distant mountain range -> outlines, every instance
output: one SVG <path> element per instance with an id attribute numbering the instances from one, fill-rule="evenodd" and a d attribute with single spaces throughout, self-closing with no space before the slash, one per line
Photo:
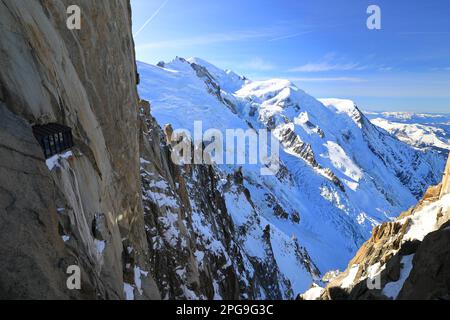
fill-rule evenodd
<path id="1" fill-rule="evenodd" d="M 366 116 L 376 125 L 384 129 L 395 136 L 400 140 L 405 142 L 417 148 L 424 149 L 434 149 L 440 152 L 447 153 L 450 149 L 450 114 L 429 114 L 419 113 L 397 112 L 365 112 Z"/>

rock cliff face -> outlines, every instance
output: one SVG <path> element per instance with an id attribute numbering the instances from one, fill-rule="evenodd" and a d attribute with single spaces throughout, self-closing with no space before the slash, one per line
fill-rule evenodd
<path id="1" fill-rule="evenodd" d="M 450 193 L 446 186 L 450 172 L 450 168 L 447 164 L 442 183 L 434 187 L 430 187 L 422 199 L 417 205 L 401 215 L 397 220 L 380 225 L 374 229 L 372 237 L 362 246 L 345 271 L 330 281 L 329 285 L 323 291 L 318 291 L 316 286 L 308 292 L 319 292 L 312 298 L 333 299 L 450 299 L 450 248 L 448 244 L 450 240 Z M 304 298 L 309 297 L 305 293 Z"/>
<path id="2" fill-rule="evenodd" d="M 442 186 L 440 196 L 441 197 L 446 194 L 449 194 L 450 192 L 450 156 L 447 162 L 446 168 L 444 172 L 444 177 L 442 182 Z"/>
<path id="3" fill-rule="evenodd" d="M 129 1 L 124 0 L 98 1 L 82 0 L 76 1 L 81 9 L 82 19 L 81 31 L 66 28 L 67 8 L 73 2 L 64 0 L 44 1 L 2 0 L 0 4 L 0 123 L 0 257 L 0 298 L 52 298 L 121 299 L 125 297 L 124 284 L 132 281 L 139 283 L 139 290 L 135 290 L 137 298 L 159 298 L 159 291 L 149 274 L 148 246 L 145 235 L 140 183 L 139 152 L 139 125 L 137 109 L 136 72 L 134 57 L 134 46 L 131 34 L 131 15 Z M 34 124 L 60 123 L 72 128 L 75 144 L 72 152 L 64 157 L 54 158 L 51 166 L 47 167 L 42 150 L 31 132 Z M 81 269 L 81 290 L 68 290 L 66 284 L 66 270 L 69 265 L 78 265 Z M 130 246 L 134 247 L 131 253 L 126 250 Z"/>

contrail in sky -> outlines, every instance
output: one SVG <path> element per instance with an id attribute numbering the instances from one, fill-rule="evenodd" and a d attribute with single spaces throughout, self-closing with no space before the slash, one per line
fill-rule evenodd
<path id="1" fill-rule="evenodd" d="M 277 41 L 281 40 L 288 39 L 300 36 L 301 35 L 312 33 L 312 31 L 305 31 L 301 32 L 294 34 L 287 35 L 272 39 L 268 40 L 270 42 Z"/>
<path id="2" fill-rule="evenodd" d="M 143 25 L 134 35 L 134 37 L 137 37 L 142 30 L 154 19 L 165 6 L 167 4 L 169 0 L 166 0 L 154 13 Z"/>

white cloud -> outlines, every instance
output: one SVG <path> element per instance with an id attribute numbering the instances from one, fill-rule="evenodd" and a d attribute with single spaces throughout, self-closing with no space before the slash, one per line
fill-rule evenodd
<path id="1" fill-rule="evenodd" d="M 244 68 L 259 71 L 267 71 L 275 69 L 275 66 L 259 57 L 257 57 L 251 60 L 246 63 L 242 64 L 241 67 Z"/>
<path id="2" fill-rule="evenodd" d="M 291 81 L 312 82 L 359 82 L 357 83 L 363 82 L 367 82 L 368 80 L 362 78 L 354 77 L 297 77 L 295 78 L 290 78 Z"/>
<path id="3" fill-rule="evenodd" d="M 316 72 L 335 71 L 339 71 L 360 70 L 364 68 L 365 67 L 363 67 L 357 63 L 337 63 L 322 62 L 318 63 L 310 63 L 290 69 L 289 71 L 292 72 Z"/>
<path id="4" fill-rule="evenodd" d="M 358 63 L 345 61 L 345 60 L 341 58 L 337 58 L 337 54 L 332 52 L 324 56 L 323 61 L 309 63 L 289 69 L 290 72 L 302 72 L 307 73 L 320 72 L 337 71 L 341 71 L 362 70 L 367 68 L 367 66 L 364 66 Z"/>

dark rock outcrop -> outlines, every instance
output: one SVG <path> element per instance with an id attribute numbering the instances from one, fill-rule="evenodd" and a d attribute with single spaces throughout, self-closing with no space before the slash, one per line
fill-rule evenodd
<path id="1" fill-rule="evenodd" d="M 440 230 L 433 232 L 426 236 L 416 251 L 413 262 L 413 267 L 400 292 L 398 298 L 400 300 L 422 300 L 449 299 L 450 289 L 450 230 L 448 225 L 442 227 Z"/>

